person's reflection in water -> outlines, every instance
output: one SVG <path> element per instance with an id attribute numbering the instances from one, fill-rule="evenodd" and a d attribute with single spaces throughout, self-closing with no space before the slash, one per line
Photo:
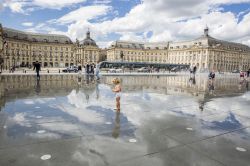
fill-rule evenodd
<path id="1" fill-rule="evenodd" d="M 40 79 L 37 79 L 35 90 L 36 94 L 39 94 L 41 92 Z"/>
<path id="2" fill-rule="evenodd" d="M 78 77 L 78 79 L 77 82 L 78 80 L 78 85 L 80 85 L 82 81 L 81 75 L 79 73 Z"/>
<path id="3" fill-rule="evenodd" d="M 89 94 L 84 95 L 86 96 L 86 100 L 88 104 L 89 102 Z"/>
<path id="4" fill-rule="evenodd" d="M 86 77 L 86 84 L 89 84 L 90 82 L 90 76 L 88 74 Z"/>
<path id="5" fill-rule="evenodd" d="M 202 112 L 204 109 L 205 102 L 204 101 L 200 101 L 202 102 L 199 102 L 199 110 Z"/>
<path id="6" fill-rule="evenodd" d="M 195 76 L 193 76 L 192 83 L 194 86 L 196 84 L 196 80 Z"/>
<path id="7" fill-rule="evenodd" d="M 214 82 L 213 80 L 209 80 L 208 88 L 209 92 L 210 95 L 214 95 L 214 89 L 215 91 Z"/>
<path id="8" fill-rule="evenodd" d="M 114 129 L 113 127 L 112 135 L 114 138 L 118 138 L 120 134 L 120 112 L 116 112 L 116 116 L 114 124 Z"/>
<path id="9" fill-rule="evenodd" d="M 196 84 L 196 80 L 194 75 L 193 77 L 190 77 L 189 80 L 190 86 L 195 85 Z"/>
<path id="10" fill-rule="evenodd" d="M 94 80 L 95 76 L 94 75 L 90 75 L 90 82 L 93 83 L 95 82 L 95 78 Z"/>
<path id="11" fill-rule="evenodd" d="M 97 81 L 96 86 L 96 99 L 98 100 L 100 96 L 99 93 L 100 95 L 99 87 L 99 83 Z"/>
<path id="12" fill-rule="evenodd" d="M 81 86 L 82 80 L 81 75 L 78 75 L 77 79 L 77 83 L 78 85 L 76 91 L 79 92 Z"/>

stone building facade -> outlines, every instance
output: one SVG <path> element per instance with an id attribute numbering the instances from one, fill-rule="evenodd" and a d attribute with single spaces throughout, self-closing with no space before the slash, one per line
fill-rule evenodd
<path id="1" fill-rule="evenodd" d="M 120 41 L 116 41 L 111 44 L 110 48 L 107 49 L 107 61 L 119 61 L 138 62 L 145 62 L 166 63 L 167 61 L 168 46 L 169 42 L 163 43 L 144 43 L 132 42 Z"/>
<path id="2" fill-rule="evenodd" d="M 9 69 L 14 66 L 18 66 L 25 67 L 31 66 L 35 61 L 39 61 L 43 67 L 66 67 L 74 65 L 85 65 L 88 63 L 95 64 L 103 60 L 106 60 L 106 51 L 99 48 L 94 40 L 90 36 L 90 30 L 86 34 L 86 38 L 82 41 L 79 42 L 78 39 L 75 44 L 71 41 L 69 37 L 62 35 L 46 34 L 32 33 L 20 31 L 8 28 L 2 28 L 0 23 L 0 61 L 3 60 L 3 69 Z M 6 43 L 4 46 L 4 42 Z"/>
<path id="3" fill-rule="evenodd" d="M 4 58 L 3 54 L 4 50 L 4 46 L 3 35 L 3 29 L 1 23 L 0 26 L 0 71 L 1 73 L 4 65 L 3 62 L 4 64 L 4 59 L 2 58 Z"/>
<path id="4" fill-rule="evenodd" d="M 43 67 L 64 67 L 76 64 L 75 63 L 74 50 L 74 45 L 71 40 L 67 37 L 62 35 L 56 35 L 44 34 L 32 33 L 24 32 L 8 28 L 2 28 L 2 40 L 7 43 L 4 46 L 4 50 L 1 55 L 4 61 L 4 68 L 7 69 L 11 68 L 13 66 L 21 66 L 26 67 L 31 66 L 35 61 L 39 61 Z"/>
<path id="5" fill-rule="evenodd" d="M 161 63 L 180 64 L 186 64 L 192 66 L 196 66 L 201 71 L 215 70 L 216 71 L 231 71 L 236 69 L 241 70 L 248 70 L 250 67 L 250 47 L 242 44 L 230 42 L 219 40 L 214 38 L 209 35 L 209 29 L 205 27 L 203 36 L 196 39 L 188 41 L 180 42 L 151 43 L 140 43 L 121 41 L 117 41 L 111 44 L 111 45 L 107 51 L 107 61 L 116 61 L 141 62 Z"/>
<path id="6" fill-rule="evenodd" d="M 101 49 L 97 46 L 96 42 L 92 39 L 90 35 L 90 31 L 88 29 L 88 31 L 86 34 L 86 38 L 82 41 L 79 42 L 77 39 L 76 43 L 75 54 L 77 64 L 83 66 L 85 66 L 87 63 L 92 64 L 94 63 L 95 64 L 99 63 L 102 59 Z"/>

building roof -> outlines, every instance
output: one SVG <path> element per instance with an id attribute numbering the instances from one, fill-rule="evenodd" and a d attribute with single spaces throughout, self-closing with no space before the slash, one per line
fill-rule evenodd
<path id="1" fill-rule="evenodd" d="M 23 40 L 31 42 L 36 42 L 53 43 L 70 44 L 72 44 L 72 42 L 69 37 L 68 37 L 64 35 L 48 34 L 34 33 L 21 31 L 9 28 L 4 27 L 3 30 L 3 34 L 4 38 L 12 38 L 18 40 Z"/>
<path id="2" fill-rule="evenodd" d="M 168 42 L 154 42 L 150 43 L 148 42 L 142 43 L 144 42 L 139 42 L 125 41 L 119 40 L 114 42 L 113 42 L 110 47 L 128 48 L 131 49 L 164 49 L 168 47 Z"/>
<path id="3" fill-rule="evenodd" d="M 203 35 L 199 38 L 195 40 L 204 39 L 208 41 L 208 46 L 211 47 L 224 47 L 230 49 L 238 50 L 243 51 L 250 50 L 250 47 L 246 45 L 239 43 L 234 42 L 230 42 L 222 40 L 217 39 L 212 37 L 208 35 L 207 36 Z"/>
<path id="4" fill-rule="evenodd" d="M 96 48 L 97 45 L 95 41 L 90 37 L 90 31 L 88 30 L 86 34 L 86 38 L 84 40 L 80 41 L 80 44 L 84 46 L 95 46 Z"/>
<path id="5" fill-rule="evenodd" d="M 123 41 L 119 40 L 121 41 L 116 41 L 111 44 L 111 47 L 128 48 L 133 49 L 144 49 L 144 45 L 143 43 L 135 42 Z"/>

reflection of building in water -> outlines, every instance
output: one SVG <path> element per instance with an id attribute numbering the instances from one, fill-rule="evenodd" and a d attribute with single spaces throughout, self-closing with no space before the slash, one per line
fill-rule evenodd
<path id="1" fill-rule="evenodd" d="M 207 77 L 197 76 L 195 79 L 195 84 L 191 83 L 190 85 L 190 77 L 185 75 L 181 76 L 137 76 L 121 77 L 122 82 L 122 86 L 123 92 L 135 92 L 139 90 L 142 90 L 146 92 L 153 92 L 167 94 L 179 94 L 196 96 L 199 100 L 203 101 L 212 97 L 215 97 L 231 95 L 236 95 L 247 90 L 247 83 L 239 84 L 239 79 L 235 77 L 223 76 L 218 76 L 215 80 L 213 86 L 214 91 L 212 96 L 209 93 L 209 82 Z M 67 95 L 74 89 L 76 89 L 78 94 L 79 91 L 85 94 L 87 101 L 91 100 L 91 96 L 96 90 L 96 97 L 99 98 L 99 88 L 95 81 L 94 76 L 70 75 L 46 75 L 42 76 L 40 82 L 37 82 L 36 77 L 28 75 L 12 75 L 8 76 L 0 76 L 0 96 L 6 96 L 1 98 L 0 99 L 0 103 L 2 106 L 5 101 L 3 100 L 8 100 L 8 94 L 15 94 L 16 98 L 22 97 L 38 95 L 42 97 L 54 96 Z M 115 78 L 111 76 L 106 76 L 108 77 L 103 77 L 104 84 L 112 85 L 112 80 Z M 239 85 L 242 87 L 239 90 Z"/>
<path id="2" fill-rule="evenodd" d="M 86 95 L 86 98 L 90 98 L 88 96 L 93 93 L 94 93 L 96 86 L 95 81 L 96 80 L 91 77 L 85 77 L 74 75 L 45 75 L 41 76 L 41 80 L 38 82 L 36 78 L 36 77 L 28 75 L 12 75 L 8 76 L 1 76 L 0 79 L 0 106 L 5 104 L 5 100 L 8 100 L 8 95 L 15 94 L 15 96 L 22 98 L 24 97 L 38 95 L 42 97 L 54 96 L 67 95 L 74 89 L 81 91 Z"/>
<path id="3" fill-rule="evenodd" d="M 154 92 L 156 91 L 160 93 L 171 94 L 179 93 L 197 95 L 203 95 L 208 92 L 208 77 L 198 76 L 195 79 L 195 83 L 194 85 L 194 80 L 192 80 L 192 84 L 190 84 L 190 77 L 185 75 L 181 76 L 164 76 L 160 77 L 154 76 L 148 76 L 126 77 L 121 77 L 123 91 L 133 91 L 137 89 L 141 89 Z M 238 92 L 238 85 L 239 81 L 237 78 L 233 77 L 228 77 L 224 76 L 226 77 L 217 77 L 214 83 L 215 91 L 216 89 L 217 93 L 221 93 L 225 94 L 226 92 L 230 93 L 231 92 Z M 105 80 L 107 84 L 112 84 L 112 80 L 115 78 L 110 76 L 105 78 L 107 80 Z"/>

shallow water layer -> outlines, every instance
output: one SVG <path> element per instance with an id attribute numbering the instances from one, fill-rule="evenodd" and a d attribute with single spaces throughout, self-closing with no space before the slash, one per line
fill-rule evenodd
<path id="1" fill-rule="evenodd" d="M 208 80 L 206 76 L 198 76 L 194 78 L 185 75 L 181 76 L 128 76 L 120 77 L 122 89 L 121 104 L 121 112 L 115 112 L 115 95 L 112 91 L 112 81 L 115 77 L 109 76 L 102 77 L 100 81 L 96 81 L 93 76 L 73 75 L 44 75 L 39 82 L 34 76 L 23 76 L 0 76 L 0 86 L 1 90 L 0 107 L 0 165 L 16 165 L 20 166 L 39 165 L 116 165 L 157 165 L 161 166 L 176 165 L 239 165 L 244 166 L 249 164 L 250 146 L 250 94 L 247 80 L 242 80 L 234 76 L 218 76 L 214 81 Z M 50 156 L 45 161 L 43 156 Z"/>

